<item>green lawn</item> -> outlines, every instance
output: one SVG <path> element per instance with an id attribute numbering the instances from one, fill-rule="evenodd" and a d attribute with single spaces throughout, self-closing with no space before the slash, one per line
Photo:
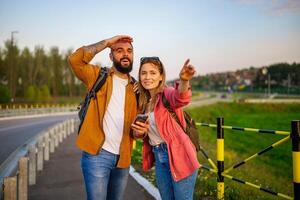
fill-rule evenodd
<path id="1" fill-rule="evenodd" d="M 248 104 L 226 103 L 221 103 L 187 110 L 197 122 L 204 122 L 216 124 L 216 117 L 224 117 L 224 124 L 226 125 L 253 128 L 290 131 L 291 120 L 300 119 L 300 104 Z M 229 173 L 230 175 L 275 191 L 292 196 L 293 194 L 291 148 L 291 142 L 289 141 L 250 161 Z M 224 136 L 225 140 L 225 169 L 271 145 L 275 142 L 285 137 L 280 135 L 256 133 L 257 132 L 245 132 L 226 130 Z M 245 185 L 240 184 L 225 178 L 225 199 L 280 199 L 279 197 L 271 195 Z M 195 199 L 206 197 L 216 198 L 216 175 L 204 170 L 200 170 L 195 191 Z M 201 143 L 211 158 L 216 162 L 216 128 L 199 127 Z M 139 171 L 141 159 L 140 154 L 141 145 L 139 141 L 133 157 L 133 164 Z M 205 158 L 199 153 L 199 160 L 201 164 L 209 165 Z M 153 173 L 142 173 L 147 177 L 154 183 Z"/>

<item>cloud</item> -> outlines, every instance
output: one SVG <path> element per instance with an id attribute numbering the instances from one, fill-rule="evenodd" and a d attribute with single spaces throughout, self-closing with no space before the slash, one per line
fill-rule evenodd
<path id="1" fill-rule="evenodd" d="M 273 15 L 278 15 L 293 14 L 300 15 L 300 0 L 231 0 L 234 2 L 247 6 L 253 6 L 263 11 Z"/>
<path id="2" fill-rule="evenodd" d="M 287 0 L 280 3 L 275 4 L 272 10 L 275 14 L 282 15 L 287 13 L 300 14 L 300 0 Z"/>

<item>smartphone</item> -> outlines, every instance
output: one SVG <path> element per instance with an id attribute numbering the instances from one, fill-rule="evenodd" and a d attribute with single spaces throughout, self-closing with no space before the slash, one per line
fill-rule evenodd
<path id="1" fill-rule="evenodd" d="M 146 114 L 138 114 L 135 119 L 134 122 L 135 123 L 138 121 L 144 123 L 145 123 L 148 118 L 148 115 Z"/>

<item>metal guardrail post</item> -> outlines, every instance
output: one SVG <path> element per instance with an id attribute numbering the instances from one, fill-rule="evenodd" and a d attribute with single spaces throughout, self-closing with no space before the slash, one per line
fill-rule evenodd
<path id="1" fill-rule="evenodd" d="M 4 180 L 4 200 L 17 200 L 17 176 L 12 176 L 14 177 L 5 177 Z"/>
<path id="2" fill-rule="evenodd" d="M 66 125 L 68 125 L 68 121 L 64 121 L 66 122 L 63 122 L 63 139 L 66 139 L 67 135 L 68 126 Z"/>
<path id="3" fill-rule="evenodd" d="M 291 131 L 292 145 L 292 149 L 293 167 L 293 173 L 294 191 L 294 198 L 295 200 L 300 199 L 300 120 L 294 120 L 291 122 L 291 126 L 292 132 Z"/>
<path id="4" fill-rule="evenodd" d="M 49 131 L 50 143 L 50 153 L 54 153 L 55 149 L 55 137 L 54 128 L 53 128 Z"/>
<path id="5" fill-rule="evenodd" d="M 70 134 L 71 126 L 71 121 L 70 118 L 67 122 L 67 128 L 66 132 L 67 134 L 67 138 Z"/>
<path id="6" fill-rule="evenodd" d="M 70 120 L 67 120 L 66 125 L 66 137 L 70 136 L 69 135 L 70 129 Z"/>
<path id="7" fill-rule="evenodd" d="M 54 128 L 54 140 L 55 148 L 58 147 L 59 141 L 59 125 L 56 125 Z"/>
<path id="8" fill-rule="evenodd" d="M 75 129 L 75 120 L 73 118 L 71 121 L 71 133 L 74 133 Z"/>
<path id="9" fill-rule="evenodd" d="M 18 200 L 27 200 L 28 198 L 28 157 L 22 157 L 19 161 L 19 166 L 18 183 Z"/>
<path id="10" fill-rule="evenodd" d="M 44 144 L 44 160 L 47 161 L 49 160 L 49 153 L 50 155 L 49 150 L 49 131 L 45 133 L 43 138 Z"/>
<path id="11" fill-rule="evenodd" d="M 38 171 L 42 171 L 43 169 L 43 162 L 44 158 L 43 157 L 44 155 L 43 148 L 44 150 L 43 145 L 43 137 L 41 136 L 38 141 L 37 156 L 37 169 Z"/>
<path id="12" fill-rule="evenodd" d="M 63 138 L 63 124 L 61 124 L 63 123 L 59 124 L 58 133 L 57 132 L 58 136 L 59 140 L 58 140 L 60 145 L 61 142 L 62 144 Z"/>
<path id="13" fill-rule="evenodd" d="M 68 131 L 68 136 L 71 134 L 72 130 L 72 119 L 70 119 L 68 123 L 68 128 L 69 126 Z"/>
<path id="14" fill-rule="evenodd" d="M 217 119 L 217 166 L 218 170 L 217 185 L 217 199 L 219 200 L 224 199 L 224 176 L 222 176 L 222 174 L 224 170 L 224 131 L 222 127 L 224 124 L 224 118 L 220 117 L 218 118 Z"/>
<path id="15" fill-rule="evenodd" d="M 36 149 L 35 145 L 34 145 L 30 147 L 29 152 L 29 185 L 33 185 L 36 184 Z"/>

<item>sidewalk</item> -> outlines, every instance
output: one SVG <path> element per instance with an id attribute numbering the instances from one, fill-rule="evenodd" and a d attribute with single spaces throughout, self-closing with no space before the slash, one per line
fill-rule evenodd
<path id="1" fill-rule="evenodd" d="M 86 199 L 83 179 L 80 167 L 80 160 L 81 154 L 80 150 L 76 148 L 75 144 L 76 134 L 71 134 L 68 138 L 63 141 L 55 151 L 54 153 L 50 155 L 50 160 L 45 162 L 43 171 L 38 172 L 36 185 L 29 187 L 29 200 L 82 200 Z M 130 176 L 125 193 L 124 200 L 130 200 L 134 199 L 145 200 L 154 200 L 154 198 Z"/>

